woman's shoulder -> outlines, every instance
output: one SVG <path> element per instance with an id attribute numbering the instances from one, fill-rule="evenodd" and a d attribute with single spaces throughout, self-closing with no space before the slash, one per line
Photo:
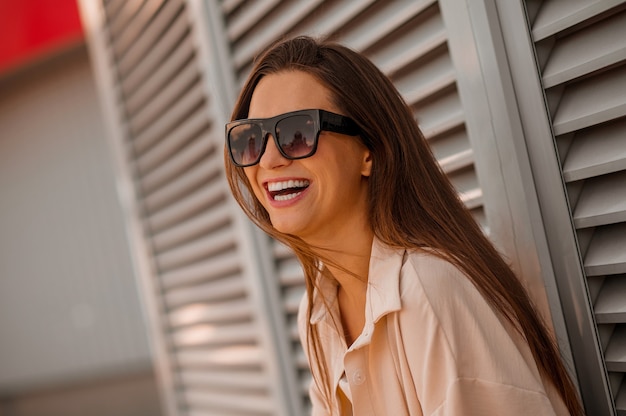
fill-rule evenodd
<path id="1" fill-rule="evenodd" d="M 495 391 L 493 387 L 496 383 L 506 389 L 532 394 L 546 395 L 541 377 L 525 340 L 501 314 L 497 312 L 460 268 L 440 256 L 428 251 L 407 252 L 401 275 L 401 290 L 402 308 L 397 315 L 397 330 L 401 333 L 407 349 L 421 348 L 426 344 L 422 357 L 428 357 L 423 365 L 428 365 L 432 357 L 428 353 L 434 350 L 453 358 L 455 378 L 473 383 L 478 380 L 490 385 L 490 391 Z M 547 403 L 543 398 L 536 396 L 541 403 Z M 518 397 L 531 398 L 525 393 Z"/>
<path id="2" fill-rule="evenodd" d="M 400 276 L 400 292 L 402 307 L 402 313 L 410 319 L 431 319 L 447 333 L 463 333 L 468 329 L 477 325 L 491 325 L 501 323 L 500 318 L 474 284 L 459 267 L 431 251 L 425 250 L 407 252 Z"/>
<path id="3" fill-rule="evenodd" d="M 463 271 L 459 267 L 435 252 L 435 250 L 425 249 L 407 251 L 401 272 L 401 288 L 409 289 L 413 288 L 423 290 L 426 297 L 435 299 L 441 297 L 448 298 L 453 295 L 467 297 L 480 296 L 474 285 Z"/>

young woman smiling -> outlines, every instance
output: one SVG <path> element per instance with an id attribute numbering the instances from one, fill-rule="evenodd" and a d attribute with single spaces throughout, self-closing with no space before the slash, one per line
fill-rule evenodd
<path id="1" fill-rule="evenodd" d="M 307 290 L 299 312 L 299 332 L 313 375 L 310 391 L 314 415 L 583 415 L 581 404 L 554 342 L 517 278 L 481 231 L 436 163 L 410 111 L 390 81 L 365 57 L 338 44 L 300 37 L 275 43 L 258 58 L 233 110 L 232 121 L 226 125 L 225 164 L 233 195 L 249 217 L 268 234 L 290 246 L 302 263 Z"/>

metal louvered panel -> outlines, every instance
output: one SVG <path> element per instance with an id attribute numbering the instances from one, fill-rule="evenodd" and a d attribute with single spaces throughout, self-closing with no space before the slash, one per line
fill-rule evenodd
<path id="1" fill-rule="evenodd" d="M 105 104 L 114 114 L 117 144 L 126 182 L 134 186 L 129 212 L 139 249 L 137 254 L 145 266 L 141 278 L 148 301 L 160 372 L 164 381 L 163 390 L 168 399 L 168 414 L 224 414 L 254 415 L 287 414 L 275 384 L 270 382 L 276 370 L 272 367 L 264 317 L 260 317 L 258 297 L 251 289 L 246 243 L 230 200 L 224 176 L 221 147 L 222 123 L 219 97 L 213 93 L 205 66 L 207 51 L 202 50 L 197 25 L 201 17 L 191 10 L 198 5 L 181 0 L 112 1 L 96 6 L 89 0 L 84 0 L 85 8 L 98 8 L 102 26 L 95 26 L 100 40 L 92 45 L 98 55 L 106 56 L 106 63 L 101 66 L 108 99 Z"/>
<path id="2" fill-rule="evenodd" d="M 233 55 L 233 60 L 235 72 L 241 84 L 247 74 L 249 66 L 255 56 L 260 50 L 283 34 L 292 27 L 301 19 L 312 12 L 313 8 L 319 4 L 322 0 L 317 0 L 305 2 L 272 1 L 253 2 L 248 1 L 225 15 L 229 35 L 232 24 L 236 27 L 236 39 L 230 39 Z M 254 7 L 255 4 L 261 4 L 263 8 Z"/>
<path id="3" fill-rule="evenodd" d="M 564 179 L 566 184 L 573 225 L 576 229 L 586 277 L 612 395 L 618 415 L 626 415 L 626 383 L 623 378 L 626 371 L 626 249 L 626 1 L 565 2 L 544 1 L 538 10 L 531 30 L 541 69 L 541 73 Z M 584 362 L 584 357 L 579 357 L 578 363 Z"/>
<path id="4" fill-rule="evenodd" d="M 276 265 L 276 273 L 281 287 L 282 295 L 283 309 L 288 326 L 287 331 L 290 340 L 291 348 L 291 355 L 289 358 L 291 362 L 291 366 L 295 369 L 300 385 L 298 389 L 299 393 L 304 397 L 308 397 L 308 389 L 311 378 L 309 371 L 307 362 L 300 344 L 297 321 L 297 315 L 300 302 L 305 293 L 304 280 L 304 274 L 296 258 L 287 247 L 282 244 L 277 242 L 273 242 L 273 252 Z M 310 404 L 305 399 L 306 414 L 310 413 L 309 408 Z"/>
<path id="5" fill-rule="evenodd" d="M 465 203 L 473 212 L 484 228 L 488 229 L 483 209 L 483 199 L 474 168 L 474 158 L 465 127 L 465 118 L 456 87 L 455 71 L 449 56 L 446 31 L 437 2 L 433 0 L 388 2 L 375 0 L 339 1 L 315 1 L 306 2 L 268 1 L 221 1 L 221 10 L 224 15 L 232 53 L 233 69 L 237 85 L 241 85 L 249 73 L 254 56 L 273 41 L 281 37 L 302 34 L 329 37 L 364 53 L 390 77 L 413 110 L 422 129 L 443 169 L 449 176 Z M 288 333 L 291 340 L 291 357 L 285 358 L 292 362 L 300 380 L 300 392 L 306 397 L 310 376 L 304 354 L 299 344 L 296 317 L 299 303 L 305 291 L 302 271 L 296 260 L 284 246 L 274 243 L 271 251 L 275 260 L 274 267 L 281 289 L 284 315 L 289 326 Z"/>

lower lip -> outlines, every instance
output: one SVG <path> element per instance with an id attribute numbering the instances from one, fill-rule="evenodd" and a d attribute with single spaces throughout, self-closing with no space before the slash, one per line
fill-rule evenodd
<path id="1" fill-rule="evenodd" d="M 298 195 L 290 199 L 286 200 L 275 200 L 268 191 L 267 194 L 267 198 L 271 206 L 275 208 L 283 208 L 288 207 L 294 205 L 300 201 L 305 195 L 309 191 L 309 186 L 301 191 Z"/>

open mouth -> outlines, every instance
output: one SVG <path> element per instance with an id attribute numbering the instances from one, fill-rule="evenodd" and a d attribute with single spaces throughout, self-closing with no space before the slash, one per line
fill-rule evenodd
<path id="1" fill-rule="evenodd" d="M 273 200 L 278 201 L 286 201 L 294 198 L 301 194 L 309 185 L 311 183 L 307 180 L 289 180 L 287 181 L 273 182 L 269 182 L 265 185 L 268 191 Z"/>

